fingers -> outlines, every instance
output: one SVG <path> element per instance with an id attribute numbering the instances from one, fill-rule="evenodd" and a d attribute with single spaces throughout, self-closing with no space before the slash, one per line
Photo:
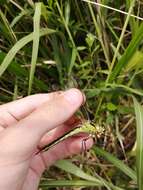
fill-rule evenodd
<path id="1" fill-rule="evenodd" d="M 79 137 L 73 137 L 68 139 L 61 143 L 57 145 L 53 148 L 47 152 L 44 152 L 43 155 L 38 155 L 35 157 L 33 159 L 30 166 L 30 169 L 24 184 L 22 190 L 27 190 L 27 188 L 28 186 L 30 190 L 34 190 L 38 188 L 38 183 L 39 185 L 40 178 L 45 169 L 46 169 L 56 162 L 57 160 L 62 159 L 70 155 L 75 154 L 81 152 L 82 145 L 82 141 L 86 138 L 85 136 L 81 136 Z M 88 139 L 88 141 L 86 141 L 86 146 L 88 150 L 92 145 L 93 143 L 93 141 L 92 139 Z M 56 152 L 56 156 L 55 154 Z"/>
<path id="2" fill-rule="evenodd" d="M 83 152 L 82 145 L 82 144 L 85 138 L 87 138 L 87 135 L 85 134 L 80 135 L 82 136 L 72 137 L 60 143 L 55 147 L 51 148 L 52 149 L 48 151 L 43 153 L 43 156 L 47 164 L 46 166 L 48 167 L 52 165 L 58 160 L 65 158 L 72 155 L 80 153 L 82 150 Z M 88 139 L 87 139 L 85 143 L 86 145 L 87 151 L 90 147 L 91 149 L 92 143 L 93 145 L 93 140 L 90 138 Z"/>
<path id="3" fill-rule="evenodd" d="M 80 153 L 82 150 L 82 146 L 83 140 L 87 138 L 87 135 L 85 134 L 81 134 L 81 136 L 77 136 L 71 137 L 53 147 L 49 150 L 46 152 L 40 153 L 43 155 L 40 155 L 40 154 L 35 157 L 32 162 L 32 166 L 30 167 L 34 168 L 37 173 L 40 176 L 44 170 L 48 167 L 52 165 L 58 160 L 63 159 L 69 156 Z M 85 141 L 86 145 L 86 149 L 90 149 L 93 144 L 93 139 L 91 138 L 89 138 Z"/>
<path id="4" fill-rule="evenodd" d="M 10 157 L 13 157 L 13 160 L 16 161 L 15 156 L 19 161 L 21 160 L 29 158 L 35 151 L 41 139 L 46 132 L 48 132 L 53 129 L 60 125 L 69 119 L 80 106 L 82 104 L 83 100 L 83 96 L 81 92 L 79 90 L 75 89 L 71 89 L 57 96 L 57 98 L 47 102 L 43 104 L 28 116 L 20 121 L 16 124 L 0 133 L 0 140 L 1 144 L 0 153 L 5 157 L 9 152 L 8 161 Z"/>
<path id="5" fill-rule="evenodd" d="M 23 135 L 27 137 L 26 142 L 29 138 L 32 143 L 35 141 L 36 145 L 38 140 L 39 141 L 45 133 L 51 130 L 60 125 L 70 118 L 80 106 L 82 104 L 83 100 L 83 96 L 81 92 L 76 89 L 72 89 L 65 92 L 60 95 L 55 99 L 53 101 L 47 102 L 45 103 L 27 117 L 22 120 L 16 125 L 14 126 L 19 130 L 21 135 L 19 137 L 21 138 L 22 135 L 23 138 Z"/>
<path id="6" fill-rule="evenodd" d="M 80 123 L 81 123 L 81 120 L 76 116 L 72 116 L 68 121 L 61 125 L 48 132 L 44 135 L 40 141 L 40 142 L 38 146 L 39 150 L 40 149 L 51 143 L 55 140 L 57 139 L 66 133 L 74 128 Z"/>
<path id="7" fill-rule="evenodd" d="M 27 116 L 32 112 L 35 110 L 44 103 L 50 101 L 51 101 L 57 97 L 60 93 L 63 93 L 60 91 L 56 92 L 55 92 L 47 94 L 38 94 L 29 96 L 22 99 L 11 102 L 0 106 L 0 125 L 4 127 L 6 127 L 13 124 Z"/>

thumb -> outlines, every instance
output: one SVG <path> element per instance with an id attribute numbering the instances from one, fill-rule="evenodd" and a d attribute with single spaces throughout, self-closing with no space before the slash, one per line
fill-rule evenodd
<path id="1" fill-rule="evenodd" d="M 77 89 L 71 89 L 61 94 L 55 99 L 50 102 L 45 103 L 41 106 L 35 111 L 33 112 L 28 116 L 20 121 L 15 125 L 5 130 L 4 131 L 2 136 L 5 138 L 1 138 L 0 143 L 4 145 L 0 146 L 4 148 L 1 150 L 0 148 L 0 154 L 1 152 L 2 151 L 7 152 L 11 152 L 12 156 L 14 153 L 18 156 L 22 156 L 33 153 L 43 135 L 47 132 L 55 128 L 69 119 L 80 106 L 83 102 L 84 98 L 83 94 Z"/>

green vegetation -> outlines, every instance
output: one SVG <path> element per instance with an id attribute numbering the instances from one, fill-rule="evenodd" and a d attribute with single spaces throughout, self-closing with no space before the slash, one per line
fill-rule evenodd
<path id="1" fill-rule="evenodd" d="M 42 190 L 50 188 L 57 189 L 115 189 L 119 190 L 124 189 L 143 189 L 143 109 L 141 105 L 143 100 L 143 91 L 142 87 L 143 79 L 143 11 L 143 4 L 142 0 L 127 0 L 123 1 L 117 0 L 98 0 L 97 2 L 105 6 L 96 5 L 85 0 L 47 0 L 37 3 L 32 0 L 23 1 L 13 0 L 6 1 L 0 0 L 0 64 L 0 100 L 1 104 L 30 94 L 55 91 L 61 89 L 66 89 L 72 87 L 77 87 L 83 90 L 87 97 L 87 102 L 85 107 L 89 118 L 99 125 L 105 127 L 105 135 L 96 141 L 96 145 L 84 156 L 78 155 L 70 159 L 57 162 L 49 171 L 46 171 L 41 181 L 40 187 Z"/>

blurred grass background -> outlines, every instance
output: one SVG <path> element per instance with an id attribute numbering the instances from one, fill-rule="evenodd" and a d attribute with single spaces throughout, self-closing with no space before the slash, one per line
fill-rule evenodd
<path id="1" fill-rule="evenodd" d="M 55 166 L 45 173 L 41 181 L 40 188 L 45 189 L 51 188 L 56 189 L 138 189 L 142 190 L 143 186 L 142 181 L 143 174 L 142 167 L 142 140 L 143 134 L 142 129 L 143 125 L 142 116 L 143 114 L 141 105 L 143 100 L 143 91 L 142 87 L 143 79 L 143 10 L 143 4 L 142 0 L 127 0 L 123 1 L 119 0 L 104 0 L 92 1 L 109 7 L 104 7 L 80 0 L 58 0 L 38 1 L 42 3 L 36 3 L 32 0 L 23 1 L 11 0 L 8 1 L 2 0 L 0 2 L 0 64 L 0 100 L 1 104 L 35 93 L 49 92 L 72 87 L 76 87 L 82 89 L 87 97 L 86 109 L 88 113 L 88 117 L 98 124 L 105 127 L 107 135 L 98 140 L 95 147 L 91 150 L 83 157 L 79 155 L 69 159 L 71 161 L 61 161 Z M 138 100 L 134 99 L 134 104 L 131 96 L 136 96 Z M 135 148 L 136 134 L 137 133 L 137 145 Z M 124 10 L 127 14 L 119 13 Z M 112 11 L 110 7 L 118 9 Z M 135 118 L 137 122 L 137 132 L 136 128 Z M 134 159 L 137 158 L 137 165 Z M 134 106 L 135 108 L 136 118 L 134 112 Z"/>

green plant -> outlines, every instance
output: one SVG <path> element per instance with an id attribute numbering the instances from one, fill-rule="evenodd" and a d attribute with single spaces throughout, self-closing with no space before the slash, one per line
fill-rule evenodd
<path id="1" fill-rule="evenodd" d="M 143 54 L 142 50 L 143 46 L 142 40 L 143 36 L 142 10 L 143 4 L 141 0 L 135 1 L 128 0 L 124 1 L 102 0 L 96 2 L 85 0 L 49 0 L 35 3 L 33 0 L 23 1 L 0 1 L 0 64 L 0 88 L 1 92 L 0 101 L 4 103 L 32 93 L 47 92 L 60 89 L 65 89 L 71 87 L 77 87 L 83 90 L 87 97 L 86 109 L 89 119 L 104 127 L 107 135 L 103 136 L 97 141 L 95 146 L 83 157 L 79 155 L 67 161 L 59 161 L 50 171 L 46 171 L 42 179 L 40 185 L 42 189 L 64 187 L 74 189 L 75 186 L 82 188 L 95 189 L 142 189 L 142 113 L 143 89 L 142 91 L 143 73 L 142 63 Z M 134 146 L 135 142 L 137 143 L 136 152 Z M 135 117 L 137 121 L 137 131 L 136 128 Z M 138 100 L 131 97 L 135 95 Z M 57 172 L 57 167 L 59 174 L 54 177 Z M 83 162 L 79 165 L 79 159 Z M 76 175 L 73 171 L 77 171 Z M 137 165 L 134 161 L 137 160 Z M 137 139 L 135 137 L 137 132 Z"/>

